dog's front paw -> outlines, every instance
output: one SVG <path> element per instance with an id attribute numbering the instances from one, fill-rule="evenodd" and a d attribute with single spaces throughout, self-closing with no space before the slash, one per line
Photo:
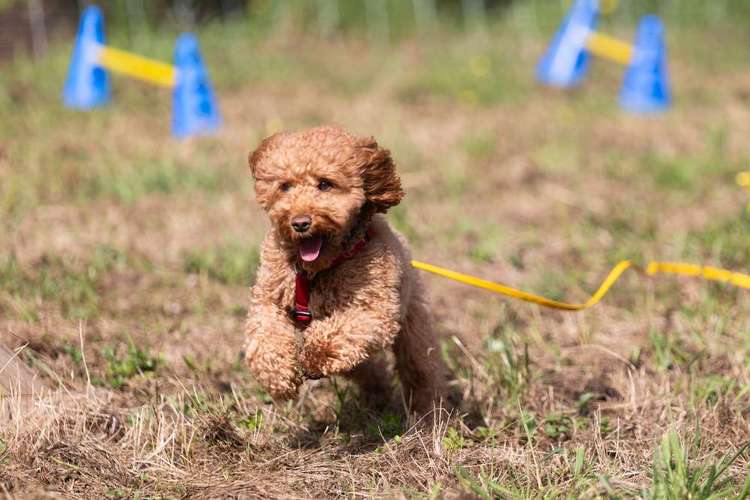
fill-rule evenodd
<path id="1" fill-rule="evenodd" d="M 253 337 L 246 342 L 245 362 L 257 381 L 270 396 L 276 401 L 282 401 L 294 398 L 302 381 L 301 369 L 292 357 L 283 355 L 279 352 L 263 348 Z"/>
<path id="2" fill-rule="evenodd" d="M 297 394 L 299 386 L 302 382 L 301 377 L 294 376 L 289 378 L 269 380 L 262 384 L 273 400 L 278 402 L 285 401 L 295 398 Z"/>
<path id="3" fill-rule="evenodd" d="M 300 356 L 300 361 L 305 377 L 309 379 L 316 379 L 332 375 L 350 370 L 353 366 L 349 362 L 344 352 L 329 340 L 317 339 L 311 339 L 306 341 Z"/>

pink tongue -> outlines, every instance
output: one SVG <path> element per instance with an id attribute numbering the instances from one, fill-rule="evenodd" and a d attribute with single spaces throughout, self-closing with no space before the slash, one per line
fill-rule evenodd
<path id="1" fill-rule="evenodd" d="M 314 237 L 308 238 L 302 240 L 300 246 L 299 250 L 299 254 L 303 261 L 307 262 L 311 262 L 317 259 L 320 253 L 321 248 L 322 244 L 322 239 L 319 235 Z"/>

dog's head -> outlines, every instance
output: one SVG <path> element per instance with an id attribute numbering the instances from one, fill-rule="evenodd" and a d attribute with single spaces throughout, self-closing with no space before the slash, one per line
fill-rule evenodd
<path id="1" fill-rule="evenodd" d="M 290 260 L 295 258 L 305 269 L 313 271 L 325 268 L 352 243 L 352 239 L 359 236 L 374 213 L 386 211 L 399 203 L 404 194 L 389 151 L 378 146 L 374 138 L 356 137 L 337 127 L 321 127 L 294 133 L 279 133 L 265 139 L 249 157 L 249 165 L 255 181 L 256 198 L 269 215 L 282 244 L 289 253 Z"/>

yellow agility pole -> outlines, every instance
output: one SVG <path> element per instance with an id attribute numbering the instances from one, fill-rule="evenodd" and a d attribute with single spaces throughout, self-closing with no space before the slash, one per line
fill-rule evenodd
<path id="1" fill-rule="evenodd" d="M 624 260 L 618 263 L 610 272 L 595 293 L 584 303 L 565 303 L 520 290 L 507 286 L 419 261 L 413 260 L 411 263 L 414 268 L 429 272 L 471 286 L 488 290 L 495 293 L 550 308 L 569 311 L 578 311 L 590 308 L 600 302 L 623 273 L 630 268 L 636 268 L 630 260 Z M 662 262 L 654 261 L 649 263 L 645 271 L 647 275 L 664 274 L 675 274 L 701 278 L 707 280 L 727 283 L 739 288 L 750 289 L 750 275 L 730 271 L 724 269 L 677 262 Z"/>
<path id="2" fill-rule="evenodd" d="M 633 56 L 633 46 L 627 43 L 610 36 L 593 31 L 590 31 L 586 41 L 586 47 L 588 51 L 598 56 L 609 59 L 623 65 L 629 65 Z"/>
<path id="3" fill-rule="evenodd" d="M 171 88 L 175 86 L 176 82 L 176 69 L 172 65 L 141 56 L 122 50 L 102 45 L 99 49 L 98 59 L 99 65 L 109 70 L 125 74 L 131 77 L 161 86 Z"/>

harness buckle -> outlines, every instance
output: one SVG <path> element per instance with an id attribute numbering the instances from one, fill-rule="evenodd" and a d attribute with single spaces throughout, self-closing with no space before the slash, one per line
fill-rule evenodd
<path id="1" fill-rule="evenodd" d="M 309 311 L 297 309 L 294 309 L 293 312 L 294 319 L 301 322 L 310 322 L 312 319 L 312 313 Z"/>

